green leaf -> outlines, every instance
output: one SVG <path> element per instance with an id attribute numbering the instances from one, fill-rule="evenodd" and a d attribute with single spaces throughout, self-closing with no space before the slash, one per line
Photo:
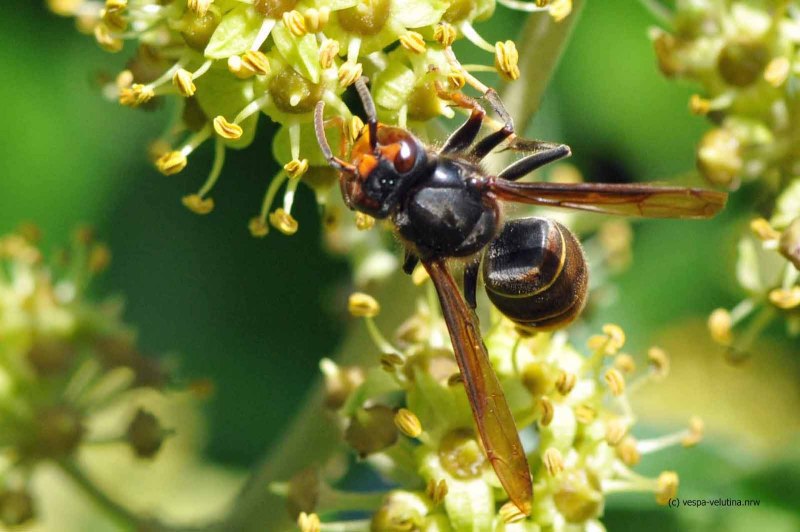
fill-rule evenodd
<path id="1" fill-rule="evenodd" d="M 249 5 L 243 4 L 226 13 L 220 22 L 204 52 L 206 57 L 214 59 L 222 59 L 241 54 L 250 49 L 258 34 L 265 20 Z"/>
<path id="2" fill-rule="evenodd" d="M 307 34 L 300 38 L 296 38 L 284 25 L 279 24 L 272 30 L 272 37 L 276 47 L 285 60 L 299 73 L 314 83 L 319 83 L 321 71 L 321 67 L 319 63 L 319 50 L 315 36 L 311 34 Z"/>
<path id="3" fill-rule="evenodd" d="M 373 97 L 378 105 L 387 109 L 397 110 L 403 105 L 407 103 L 410 95 L 414 88 L 416 77 L 413 71 L 402 64 L 398 62 L 392 61 L 385 70 L 381 71 L 376 77 L 373 92 Z"/>
<path id="4" fill-rule="evenodd" d="M 417 28 L 431 25 L 440 21 L 441 17 L 448 7 L 448 4 L 439 0 L 404 0 L 406 1 L 396 3 L 396 7 L 392 16 L 404 26 L 407 28 Z M 494 4 L 493 0 L 487 0 Z"/>

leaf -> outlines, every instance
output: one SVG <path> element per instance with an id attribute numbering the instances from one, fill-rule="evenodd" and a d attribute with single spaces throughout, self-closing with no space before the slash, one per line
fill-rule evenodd
<path id="1" fill-rule="evenodd" d="M 289 64 L 299 73 L 314 83 L 319 83 L 321 71 L 321 67 L 319 63 L 319 50 L 315 36 L 312 34 L 307 34 L 300 38 L 295 37 L 283 24 L 279 24 L 272 30 L 272 37 L 276 47 L 285 60 Z"/>
<path id="2" fill-rule="evenodd" d="M 392 15 L 394 19 L 407 28 L 417 28 L 431 25 L 440 21 L 441 17 L 447 9 L 448 5 L 440 0 L 405 0 L 396 2 Z"/>
<path id="3" fill-rule="evenodd" d="M 222 59 L 241 54 L 250 49 L 256 38 L 265 20 L 250 5 L 242 4 L 225 14 L 213 34 L 204 52 L 205 57 L 216 59 Z"/>

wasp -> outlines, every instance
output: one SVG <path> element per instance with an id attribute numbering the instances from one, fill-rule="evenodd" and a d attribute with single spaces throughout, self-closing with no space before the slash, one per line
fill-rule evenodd
<path id="1" fill-rule="evenodd" d="M 487 115 L 481 103 L 461 92 L 447 93 L 447 98 L 471 114 L 438 150 L 424 144 L 408 130 L 378 123 L 375 105 L 363 77 L 355 85 L 368 119 L 352 146 L 349 162 L 334 155 L 325 136 L 324 102 L 317 103 L 314 120 L 318 143 L 329 164 L 340 172 L 340 188 L 347 207 L 378 219 L 389 219 L 405 249 L 404 271 L 409 274 L 420 261 L 434 283 L 482 446 L 510 500 L 527 516 L 532 510 L 532 483 L 530 470 L 512 414 L 488 358 L 475 313 L 477 284 L 481 272 L 490 302 L 519 326 L 532 332 L 565 326 L 579 315 L 587 298 L 588 270 L 580 242 L 566 227 L 548 218 L 535 217 L 502 222 L 501 209 L 503 201 L 648 218 L 710 218 L 720 211 L 728 198 L 725 193 L 694 188 L 629 184 L 518 182 L 521 178 L 544 165 L 572 155 L 568 145 L 516 137 L 513 121 L 496 92 L 489 88 L 483 96 L 504 125 L 477 140 Z M 489 175 L 479 163 L 502 144 L 524 155 L 496 175 Z M 451 259 L 464 259 L 463 296 L 446 263 Z"/>

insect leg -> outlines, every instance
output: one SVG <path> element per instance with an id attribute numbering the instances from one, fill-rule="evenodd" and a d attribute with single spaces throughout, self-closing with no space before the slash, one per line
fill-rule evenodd
<path id="1" fill-rule="evenodd" d="M 571 155 L 571 151 L 569 146 L 562 144 L 516 138 L 509 148 L 516 151 L 533 152 L 528 155 L 516 161 L 499 173 L 497 177 L 510 181 L 514 181 L 547 164 Z"/>
<path id="2" fill-rule="evenodd" d="M 441 85 L 437 83 L 436 88 L 437 94 L 440 98 L 451 101 L 457 106 L 466 109 L 471 109 L 471 113 L 467 120 L 449 137 L 440 151 L 442 153 L 451 153 L 460 152 L 466 149 L 473 143 L 477 136 L 483 123 L 486 112 L 481 105 L 474 99 L 459 92 L 449 92 L 443 89 Z"/>
<path id="3" fill-rule="evenodd" d="M 415 254 L 409 250 L 405 250 L 405 255 L 404 262 L 402 268 L 405 274 L 411 275 L 419 262 L 419 257 Z"/>
<path id="4" fill-rule="evenodd" d="M 464 270 L 463 287 L 465 301 L 474 311 L 477 306 L 477 300 L 476 296 L 479 270 L 480 260 L 478 259 L 466 265 Z"/>
<path id="5" fill-rule="evenodd" d="M 486 136 L 474 146 L 470 152 L 470 155 L 478 159 L 482 159 L 501 143 L 514 134 L 514 125 L 513 120 L 495 90 L 490 88 L 484 93 L 484 98 L 488 101 L 495 112 L 500 118 L 504 124 L 502 128 Z"/>

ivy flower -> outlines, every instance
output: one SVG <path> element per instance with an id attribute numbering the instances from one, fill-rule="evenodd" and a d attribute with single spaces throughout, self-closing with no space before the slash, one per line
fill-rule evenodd
<path id="1" fill-rule="evenodd" d="M 610 324 L 588 341 L 588 355 L 583 355 L 567 342 L 564 333 L 522 335 L 504 318 L 493 314 L 485 339 L 489 355 L 517 423 L 532 472 L 534 484 L 533 512 L 526 518 L 507 498 L 474 432 L 472 416 L 445 326 L 431 294 L 397 331 L 392 342 L 371 321 L 380 310 L 377 301 L 364 294 L 354 294 L 349 301 L 352 314 L 366 320 L 367 328 L 381 355 L 379 368 L 341 367 L 326 359 L 322 363 L 329 405 L 340 418 L 345 442 L 389 484 L 388 490 L 372 492 L 346 492 L 333 487 L 337 476 L 323 468 L 303 471 L 286 484 L 273 484 L 272 490 L 286 495 L 303 531 L 313 522 L 319 529 L 376 530 L 414 529 L 423 530 L 528 530 L 535 526 L 563 530 L 575 525 L 599 527 L 606 498 L 619 491 L 651 491 L 657 504 L 665 504 L 677 493 L 678 475 L 670 470 L 650 479 L 633 471 L 643 456 L 675 445 L 692 446 L 702 439 L 703 423 L 694 417 L 685 430 L 650 439 L 637 439 L 632 398 L 641 386 L 662 379 L 669 370 L 669 358 L 663 350 L 653 347 L 647 354 L 644 370 L 637 370 L 634 358 L 623 352 L 625 336 L 621 328 Z M 350 520 L 341 512 L 355 512 L 368 517 Z"/>

